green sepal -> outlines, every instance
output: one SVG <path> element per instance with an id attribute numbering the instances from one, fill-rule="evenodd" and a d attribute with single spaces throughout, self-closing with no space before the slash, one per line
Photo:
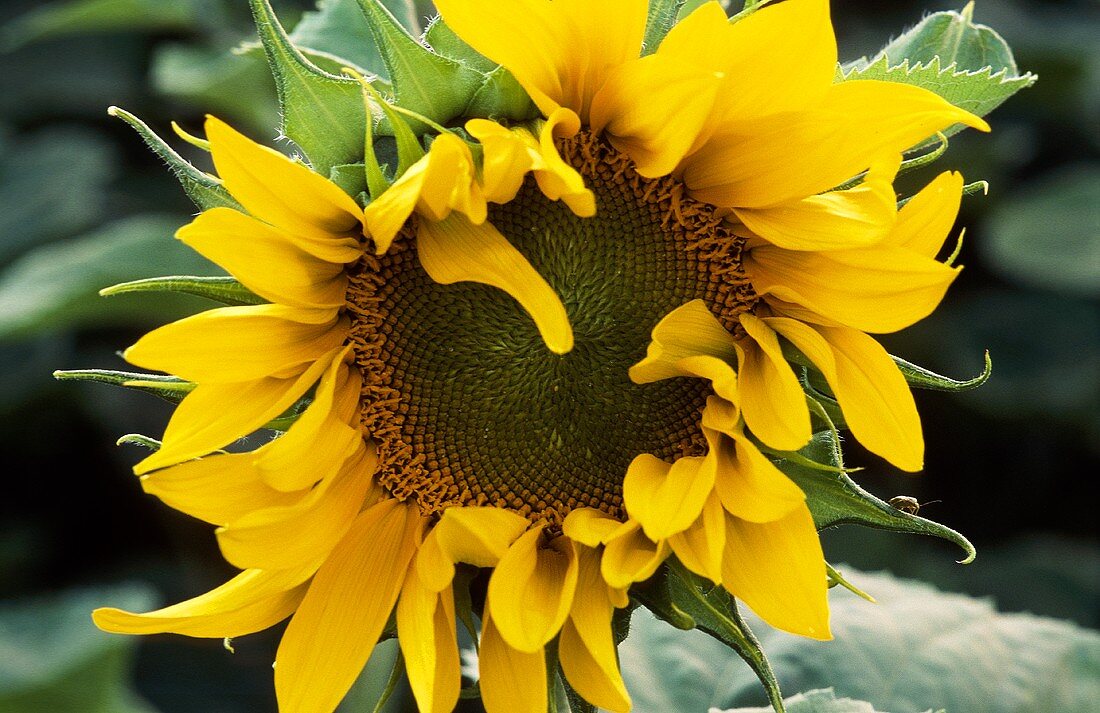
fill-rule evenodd
<path id="1" fill-rule="evenodd" d="M 227 207 L 238 210 L 243 210 L 240 205 L 221 184 L 220 180 L 198 169 L 174 150 L 146 124 L 136 116 L 118 107 L 113 106 L 108 109 L 108 115 L 121 119 L 135 130 L 151 150 L 164 161 L 170 170 L 180 183 L 188 197 L 202 210 L 207 210 L 217 207 Z"/>
<path id="2" fill-rule="evenodd" d="M 249 0 L 260 39 L 276 82 L 282 115 L 282 130 L 305 154 L 315 170 L 326 176 L 333 166 L 358 161 L 363 155 L 366 117 L 358 81 L 329 74 L 312 63 L 293 45 L 274 13 L 268 0 Z"/>
<path id="3" fill-rule="evenodd" d="M 650 0 L 649 4 L 646 28 L 643 43 L 642 56 L 646 56 L 654 53 L 664 38 L 676 24 L 681 10 L 685 4 L 685 0 Z"/>
<path id="4" fill-rule="evenodd" d="M 396 108 L 382 97 L 374 87 L 364 82 L 362 86 L 364 93 L 364 101 L 371 100 L 380 108 L 389 126 L 390 134 L 395 139 L 398 159 L 393 179 L 395 181 L 402 175 L 417 161 L 424 156 L 425 152 L 412 128 L 402 115 Z M 367 167 L 379 166 L 375 153 L 376 147 L 372 141 L 364 153 Z M 368 183 L 371 187 L 372 198 L 376 198 L 386 189 L 379 185 L 381 191 L 376 195 L 372 181 L 372 174 L 367 174 Z M 381 124 L 377 130 L 381 133 Z M 388 188 L 388 181 L 384 187 Z M 377 175 L 381 175 L 380 169 Z"/>
<path id="5" fill-rule="evenodd" d="M 129 445 L 137 445 L 148 449 L 154 452 L 159 451 L 162 445 L 161 441 L 141 434 L 133 433 L 121 436 L 116 442 L 116 446 Z"/>
<path id="6" fill-rule="evenodd" d="M 355 197 L 368 191 L 367 167 L 364 162 L 356 163 L 342 164 L 332 167 L 328 178 L 350 196 Z"/>
<path id="7" fill-rule="evenodd" d="M 976 549 L 963 535 L 941 524 L 901 511 L 864 490 L 843 472 L 828 473 L 806 468 L 789 461 L 780 461 L 775 464 L 803 490 L 818 530 L 844 524 L 856 524 L 884 530 L 937 537 L 957 544 L 967 554 L 961 563 L 968 564 L 976 557 Z M 814 461 L 831 463 L 842 466 L 837 439 L 833 432 L 824 431 L 814 435 L 809 444 L 801 450 L 802 454 Z"/>
<path id="8" fill-rule="evenodd" d="M 206 298 L 229 306 L 243 306 L 265 304 L 267 301 L 250 291 L 234 278 L 225 276 L 202 277 L 196 276 L 167 276 L 144 279 L 122 283 L 100 290 L 100 296 L 113 296 L 123 294 L 153 292 L 171 292 L 189 294 Z"/>
<path id="9" fill-rule="evenodd" d="M 152 394 L 172 403 L 179 403 L 195 388 L 196 384 L 171 376 L 128 372 L 111 370 L 88 369 L 86 370 L 60 370 L 53 372 L 53 376 L 60 381 L 88 381 L 133 389 Z"/>
<path id="10" fill-rule="evenodd" d="M 980 387 L 990 378 L 992 371 L 992 365 L 990 353 L 986 350 L 984 367 L 981 374 L 969 380 L 957 380 L 937 374 L 929 370 L 906 361 L 896 356 L 892 357 L 909 385 L 919 388 L 930 390 L 950 392 L 959 392 L 971 390 Z"/>
<path id="11" fill-rule="evenodd" d="M 487 75 L 500 66 L 477 51 L 454 32 L 441 16 L 436 16 L 430 23 L 424 33 L 423 39 L 433 50 L 440 55 L 459 62 L 476 71 Z"/>
<path id="12" fill-rule="evenodd" d="M 825 564 L 829 581 L 829 588 L 840 586 L 867 601 L 871 603 L 877 603 L 874 597 L 856 586 L 849 581 L 837 570 L 827 562 Z"/>
<path id="13" fill-rule="evenodd" d="M 464 113 L 467 117 L 480 117 L 517 122 L 529 121 L 539 116 L 538 109 L 511 72 L 501 66 L 488 73 L 481 86 L 474 95 Z"/>
<path id="14" fill-rule="evenodd" d="M 359 6 L 370 21 L 370 27 L 392 83 L 395 103 L 443 125 L 461 115 L 484 80 L 484 75 L 457 61 L 433 52 L 411 35 L 378 0 L 358 0 Z M 413 128 L 418 135 L 429 127 L 419 123 Z"/>

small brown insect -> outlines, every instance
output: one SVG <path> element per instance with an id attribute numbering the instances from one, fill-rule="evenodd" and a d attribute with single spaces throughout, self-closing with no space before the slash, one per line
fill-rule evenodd
<path id="1" fill-rule="evenodd" d="M 910 515 L 917 515 L 923 506 L 941 501 L 937 500 L 921 503 L 916 498 L 909 496 L 895 496 L 888 501 L 888 504 L 900 511 Z"/>

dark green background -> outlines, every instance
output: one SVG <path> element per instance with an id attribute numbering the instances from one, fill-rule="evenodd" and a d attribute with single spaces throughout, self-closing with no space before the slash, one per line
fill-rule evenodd
<path id="1" fill-rule="evenodd" d="M 139 115 L 167 138 L 173 118 L 197 133 L 205 112 L 215 113 L 261 140 L 274 140 L 276 116 L 272 85 L 258 56 L 230 56 L 227 51 L 251 35 L 244 0 L 165 1 L 158 16 L 133 17 L 128 31 L 74 32 L 35 39 L 9 21 L 40 3 L 9 0 L 0 7 L 0 177 L 0 439 L 4 484 L 0 515 L 0 642 L 6 616 L 48 611 L 43 599 L 88 586 L 146 582 L 151 597 L 167 603 L 207 590 L 233 573 L 220 559 L 209 529 L 143 495 L 129 468 L 142 454 L 112 445 L 122 433 L 160 434 L 171 407 L 150 397 L 102 387 L 55 383 L 49 374 L 56 368 L 125 368 L 116 354 L 145 329 L 207 305 L 199 300 L 158 300 L 145 317 L 145 301 L 127 296 L 101 302 L 94 289 L 129 278 L 197 269 L 200 264 L 172 241 L 171 232 L 195 211 L 176 184 L 128 127 L 105 112 L 114 103 Z M 963 377 L 979 372 L 984 348 L 992 350 L 995 375 L 980 391 L 959 395 L 917 393 L 928 445 L 927 470 L 919 477 L 897 473 L 849 443 L 849 462 L 868 468 L 856 478 L 880 496 L 911 495 L 930 503 L 924 513 L 969 535 L 980 549 L 977 563 L 965 568 L 951 564 L 956 553 L 935 543 L 876 532 L 841 530 L 824 535 L 829 559 L 932 581 L 945 589 L 995 596 L 1001 610 L 1038 612 L 1096 627 L 1100 572 L 1094 479 L 1100 471 L 1100 218 L 1100 12 L 1091 0 L 1040 3 L 983 0 L 975 18 L 998 29 L 1014 48 L 1021 70 L 1037 72 L 1041 80 L 992 115 L 993 135 L 960 135 L 935 170 L 960 167 L 969 180 L 989 179 L 990 195 L 966 198 L 960 222 L 967 230 L 961 261 L 967 267 L 940 310 L 925 322 L 884 340 L 894 353 L 948 375 Z M 136 661 L 136 686 L 148 701 L 165 713 L 274 711 L 269 669 L 278 632 L 241 639 L 230 657 L 219 642 L 159 636 L 141 641 Z M 844 61 L 872 52 L 928 10 L 959 8 L 944 2 L 835 2 L 833 13 Z M 275 2 L 288 26 L 309 3 Z M 0 648 L 0 656 L 19 656 L 21 649 Z"/>

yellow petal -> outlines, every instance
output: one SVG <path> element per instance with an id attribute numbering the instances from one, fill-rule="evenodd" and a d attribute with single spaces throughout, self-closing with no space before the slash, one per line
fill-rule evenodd
<path id="1" fill-rule="evenodd" d="M 144 491 L 157 497 L 172 508 L 215 525 L 223 525 L 256 509 L 290 505 L 299 498 L 299 494 L 279 492 L 265 483 L 252 463 L 253 457 L 251 453 L 208 456 L 200 460 L 189 461 L 142 476 L 141 480 Z"/>
<path id="2" fill-rule="evenodd" d="M 608 514 L 594 508 L 578 508 L 570 512 L 566 517 L 563 524 L 563 531 L 566 536 L 589 547 L 595 547 L 606 542 L 609 537 L 623 524 Z"/>
<path id="3" fill-rule="evenodd" d="M 318 571 L 305 597 L 284 633 L 276 656 L 275 683 L 280 713 L 315 713 L 334 710 L 361 671 L 377 641 L 396 602 L 416 547 L 422 522 L 415 509 L 391 499 L 385 499 L 361 514 L 345 537 Z"/>
<path id="4" fill-rule="evenodd" d="M 774 113 L 801 110 L 819 102 L 833 82 L 837 59 L 837 47 L 830 20 L 828 0 L 788 0 L 783 3 L 769 5 L 731 25 L 719 2 L 707 2 L 678 23 L 660 44 L 658 55 L 674 57 L 727 76 L 726 85 L 716 108 L 718 119 L 735 118 L 746 123 Z"/>
<path id="5" fill-rule="evenodd" d="M 646 536 L 637 522 L 631 521 L 622 526 L 616 536 L 607 542 L 601 562 L 601 572 L 604 579 L 614 589 L 624 589 L 636 582 L 642 581 L 650 577 L 667 557 L 670 550 L 667 542 L 654 543 Z"/>
<path id="6" fill-rule="evenodd" d="M 216 118 L 208 116 L 205 126 L 215 167 L 225 187 L 250 214 L 264 221 L 297 235 L 325 240 L 332 236 L 359 232 L 361 211 L 358 205 L 336 185 L 319 174 L 273 150 L 252 141 Z"/>
<path id="7" fill-rule="evenodd" d="M 723 586 L 772 626 L 796 634 L 822 640 L 831 639 L 829 617 L 825 563 L 818 536 L 809 509 L 804 506 L 796 509 L 779 521 L 757 524 L 727 515 L 726 530 L 726 548 L 723 561 Z"/>
<path id="8" fill-rule="evenodd" d="M 357 403 L 360 393 L 361 377 L 358 369 L 350 367 L 345 358 L 334 360 L 318 384 L 312 401 L 287 432 L 255 453 L 255 465 L 265 482 L 273 488 L 287 492 L 303 490 L 312 486 L 326 473 L 334 472 L 351 457 L 361 452 L 364 447 L 363 437 L 359 430 L 350 424 L 346 414 L 338 413 L 342 405 L 336 400 L 339 393 L 343 402 L 350 395 Z"/>
<path id="9" fill-rule="evenodd" d="M 280 569 L 319 563 L 343 537 L 367 501 L 377 460 L 373 448 L 351 461 L 337 473 L 318 473 L 322 481 L 295 503 L 254 510 L 218 529 L 216 534 L 221 551 L 226 560 L 240 568 Z"/>
<path id="10" fill-rule="evenodd" d="M 877 158 L 899 154 L 942 129 L 958 122 L 988 131 L 988 125 L 977 117 L 953 106 L 930 91 L 900 83 L 857 80 L 832 85 L 820 105 L 812 111 L 775 114 L 760 124 L 728 125 L 701 150 L 686 160 L 684 179 L 694 198 L 720 206 L 751 208 L 771 206 L 825 192 L 871 166 Z"/>
<path id="11" fill-rule="evenodd" d="M 669 313 L 654 327 L 645 358 L 630 368 L 629 375 L 634 383 L 642 384 L 687 375 L 679 363 L 686 357 L 709 356 L 731 363 L 737 363 L 737 347 L 733 336 L 721 325 L 702 300 L 693 300 Z"/>
<path id="12" fill-rule="evenodd" d="M 625 713 L 631 710 L 631 701 L 618 670 L 617 660 L 613 647 L 610 662 L 599 660 L 585 645 L 571 619 L 563 627 L 559 641 L 558 655 L 563 673 L 571 686 L 582 698 L 603 710 Z M 609 641 L 611 637 L 609 621 L 607 635 Z"/>
<path id="13" fill-rule="evenodd" d="M 507 68 L 516 78 L 546 117 L 561 106 L 570 108 L 586 119 L 592 97 L 604 83 L 607 73 L 616 66 L 639 56 L 647 18 L 646 4 L 633 0 L 606 0 L 597 4 L 579 0 L 514 0 L 506 4 L 488 0 L 443 0 L 435 5 L 447 23 L 458 35 L 482 54 Z"/>
<path id="14" fill-rule="evenodd" d="M 905 248 L 883 244 L 864 249 L 822 252 L 796 252 L 770 246 L 753 248 L 745 258 L 744 266 L 758 294 L 773 296 L 781 300 L 805 307 L 833 321 L 868 332 L 881 333 L 893 332 L 909 326 L 929 315 L 938 305 L 959 271 Z"/>
<path id="15" fill-rule="evenodd" d="M 498 631 L 492 616 L 492 599 L 485 603 L 478 660 L 480 677 L 479 687 L 487 713 L 546 713 L 548 698 L 547 673 L 544 653 L 541 649 L 534 652 L 522 652 L 510 646 Z"/>
<path id="16" fill-rule="evenodd" d="M 256 570 L 242 572 L 225 584 L 198 597 L 150 613 L 136 614 L 112 608 L 101 608 L 93 612 L 93 620 L 100 629 L 114 633 L 137 634 L 174 633 L 203 638 L 219 638 L 241 636 L 268 628 L 290 615 L 300 602 L 308 585 L 303 583 L 311 576 L 312 570 L 296 569 L 271 572 Z"/>
<path id="17" fill-rule="evenodd" d="M 424 713 L 451 713 L 457 703 L 461 684 L 460 665 L 455 620 L 453 593 L 449 586 L 439 593 L 426 588 L 420 580 L 415 567 L 411 567 L 400 596 L 396 616 L 399 641 L 409 682 L 420 711 Z"/>
<path id="18" fill-rule="evenodd" d="M 710 116 L 723 78 L 720 73 L 704 70 L 675 58 L 661 55 L 651 55 L 619 66 L 609 74 L 607 81 L 592 102 L 591 128 L 596 134 L 606 131 L 609 143 L 632 158 L 640 175 L 653 178 L 670 174 L 696 143 Z M 675 106 L 677 111 L 670 113 L 667 108 Z"/>
<path id="19" fill-rule="evenodd" d="M 417 561 L 418 574 L 423 584 L 434 591 L 440 591 L 452 582 L 455 563 L 462 562 L 479 567 L 495 567 L 511 545 L 527 529 L 529 522 L 517 513 L 494 507 L 454 507 L 444 511 L 439 521 L 429 533 L 418 554 Z"/>
<path id="20" fill-rule="evenodd" d="M 310 363 L 343 344 L 347 335 L 347 324 L 332 312 L 326 323 L 309 323 L 296 320 L 301 311 L 279 305 L 258 305 L 212 309 L 164 326 L 144 336 L 124 353 L 124 359 L 137 366 L 167 372 L 201 384 L 240 382 L 272 377 L 284 377 L 299 373 Z"/>
<path id="21" fill-rule="evenodd" d="M 539 142 L 540 159 L 534 165 L 534 175 L 541 191 L 552 200 L 562 200 L 578 217 L 590 217 L 596 214 L 595 197 L 591 190 L 586 188 L 582 176 L 561 158 L 555 143 L 555 138 L 570 138 L 580 130 L 580 118 L 570 109 L 562 108 L 554 111 L 546 121 L 540 131 Z"/>
<path id="22" fill-rule="evenodd" d="M 887 242 L 913 251 L 928 258 L 935 258 L 941 249 L 955 222 L 961 202 L 964 181 L 962 175 L 956 172 L 944 172 L 919 192 L 899 211 L 896 225 Z"/>
<path id="23" fill-rule="evenodd" d="M 258 429 L 287 410 L 314 384 L 334 359 L 341 358 L 342 350 L 334 350 L 308 366 L 301 374 L 293 378 L 269 378 L 234 384 L 201 384 L 191 391 L 177 407 L 165 431 L 161 448 L 135 466 L 133 471 L 138 475 L 210 453 Z"/>
<path id="24" fill-rule="evenodd" d="M 736 216 L 752 231 L 772 244 L 792 250 L 822 251 L 865 247 L 882 241 L 893 228 L 897 218 L 896 197 L 893 181 L 900 166 L 901 155 L 892 155 L 872 166 L 863 183 L 850 189 L 825 193 L 768 207 L 748 209 L 735 209 Z"/>
<path id="25" fill-rule="evenodd" d="M 523 255 L 498 231 L 488 223 L 478 226 L 461 216 L 453 216 L 442 222 L 421 221 L 417 240 L 418 254 L 422 266 L 431 278 L 442 285 L 470 281 L 492 286 L 505 291 L 519 302 L 532 318 L 549 349 L 556 354 L 568 353 L 573 348 L 573 334 L 564 305 L 553 289 L 534 269 Z"/>
<path id="26" fill-rule="evenodd" d="M 658 542 L 688 528 L 698 517 L 714 485 L 716 462 L 714 458 L 689 457 L 681 458 L 671 465 L 651 455 L 643 454 L 636 457 L 629 466 L 623 485 L 623 499 L 632 519 L 640 523 L 649 539 Z"/>
<path id="27" fill-rule="evenodd" d="M 228 271 L 250 290 L 272 302 L 307 309 L 336 309 L 344 306 L 347 281 L 343 264 L 321 260 L 299 248 L 289 234 L 229 208 L 214 208 L 199 215 L 194 221 L 177 232 L 176 237 Z M 349 250 L 349 262 L 358 258 L 359 250 Z"/>
<path id="28" fill-rule="evenodd" d="M 744 436 L 737 434 L 731 438 L 723 438 L 716 448 L 720 455 L 715 490 L 725 510 L 742 519 L 752 522 L 768 522 L 780 519 L 796 508 L 803 505 L 805 496 L 801 489 L 773 464 Z"/>
<path id="29" fill-rule="evenodd" d="M 721 583 L 721 568 L 725 542 L 725 512 L 717 493 L 712 492 L 697 519 L 689 528 L 669 538 L 669 545 L 680 561 L 691 571 L 716 583 Z"/>
<path id="30" fill-rule="evenodd" d="M 487 201 L 503 204 L 512 200 L 518 192 L 526 175 L 533 167 L 540 156 L 538 152 L 539 142 L 532 133 L 523 127 L 508 129 L 494 121 L 483 119 L 471 119 L 465 125 L 467 132 L 481 143 L 483 149 L 482 188 Z"/>
<path id="31" fill-rule="evenodd" d="M 775 332 L 757 317 L 749 313 L 742 313 L 740 317 L 741 324 L 751 341 L 745 340 L 740 367 L 740 405 L 746 423 L 751 431 L 767 445 L 780 450 L 794 451 L 805 445 L 812 435 L 809 414 L 805 394 L 791 367 L 784 357 Z"/>
<path id="32" fill-rule="evenodd" d="M 569 612 L 577 582 L 578 570 L 576 555 L 572 541 L 565 537 L 558 537 L 544 546 L 539 545 L 544 536 L 542 526 L 529 531 L 515 541 L 497 565 L 490 579 L 488 593 L 493 607 L 492 614 L 501 635 L 509 645 L 518 650 L 529 653 L 538 651 L 556 635 Z"/>
<path id="33" fill-rule="evenodd" d="M 875 340 L 858 330 L 842 327 L 812 327 L 788 318 L 768 318 L 768 324 L 802 351 L 822 373 L 836 396 L 852 434 L 869 450 L 881 456 L 903 470 L 914 472 L 922 469 L 924 446 L 919 416 L 911 393 L 903 376 L 890 356 Z"/>

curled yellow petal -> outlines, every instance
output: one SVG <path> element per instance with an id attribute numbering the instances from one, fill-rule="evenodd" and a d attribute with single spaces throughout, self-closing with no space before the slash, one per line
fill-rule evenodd
<path id="1" fill-rule="evenodd" d="M 579 508 L 573 510 L 567 515 L 563 524 L 563 531 L 566 536 L 589 547 L 596 547 L 605 542 L 623 523 L 595 508 Z"/>
<path id="2" fill-rule="evenodd" d="M 457 702 L 461 685 L 461 676 L 454 608 L 453 593 L 449 586 L 438 592 L 425 587 L 418 576 L 416 567 L 411 567 L 398 602 L 396 613 L 399 641 L 409 682 L 420 711 L 427 713 L 451 713 Z"/>
<path id="3" fill-rule="evenodd" d="M 623 525 L 607 543 L 601 561 L 601 572 L 604 579 L 613 589 L 625 589 L 635 582 L 643 581 L 653 575 L 657 568 L 667 557 L 670 550 L 666 541 L 655 543 L 646 536 L 638 522 L 630 521 Z"/>
<path id="4" fill-rule="evenodd" d="M 549 349 L 556 354 L 568 353 L 573 348 L 573 332 L 563 303 L 543 277 L 538 274 L 523 255 L 491 224 L 475 225 L 461 215 L 455 215 L 441 222 L 421 221 L 417 240 L 418 254 L 421 264 L 432 279 L 442 284 L 470 281 L 489 285 L 508 292 L 530 314 Z"/>
<path id="5" fill-rule="evenodd" d="M 712 491 L 696 521 L 687 529 L 669 537 L 669 545 L 680 561 L 691 571 L 716 583 L 721 583 L 721 568 L 725 542 L 725 512 L 717 493 Z"/>
<path id="6" fill-rule="evenodd" d="M 623 483 L 623 499 L 631 518 L 641 524 L 647 537 L 654 541 L 660 541 L 686 529 L 697 519 L 714 485 L 716 462 L 714 458 L 691 457 L 680 458 L 672 465 L 648 454 L 642 454 L 635 458 L 630 465 Z"/>
<path id="7" fill-rule="evenodd" d="M 693 300 L 669 313 L 654 327 L 645 358 L 630 368 L 629 376 L 634 383 L 644 384 L 664 379 L 687 375 L 680 363 L 685 357 L 706 356 L 714 357 L 729 363 L 737 363 L 737 346 L 733 337 L 709 310 L 702 300 Z"/>
<path id="8" fill-rule="evenodd" d="M 580 119 L 571 109 L 561 108 L 553 112 L 542 126 L 539 136 L 539 158 L 533 167 L 535 178 L 542 193 L 552 200 L 562 200 L 578 217 L 590 217 L 596 214 L 595 197 L 591 190 L 585 187 L 583 177 L 571 166 L 562 159 L 555 144 L 555 138 L 566 138 L 575 135 L 580 129 Z"/>
<path id="9" fill-rule="evenodd" d="M 529 653 L 538 651 L 558 633 L 571 607 L 577 582 L 578 566 L 574 545 L 569 538 L 559 537 L 542 546 L 543 528 L 539 527 L 529 531 L 515 541 L 497 565 L 490 579 L 488 590 L 493 609 L 492 614 L 502 637 L 515 649 Z"/>
<path id="10" fill-rule="evenodd" d="M 740 315 L 740 323 L 751 340 L 743 343 L 740 368 L 740 405 L 746 423 L 751 431 L 766 444 L 780 450 L 794 451 L 805 445 L 811 438 L 811 425 L 805 395 L 801 385 L 784 356 L 775 332 L 760 319 L 748 312 Z"/>
<path id="11" fill-rule="evenodd" d="M 478 660 L 480 677 L 479 687 L 487 713 L 546 713 L 548 697 L 547 672 L 545 656 L 542 649 L 531 652 L 523 652 L 510 646 L 498 630 L 492 615 L 492 597 L 485 603 Z"/>
<path id="12" fill-rule="evenodd" d="M 887 239 L 887 243 L 908 249 L 928 258 L 935 258 L 943 246 L 955 222 L 960 207 L 964 182 L 962 175 L 956 172 L 944 172 L 915 195 L 899 212 L 895 227 Z"/>
<path id="13" fill-rule="evenodd" d="M 516 513 L 496 507 L 454 507 L 444 511 L 439 521 L 428 534 L 418 553 L 417 566 L 420 579 L 430 590 L 440 591 L 451 583 L 454 576 L 454 565 L 460 561 L 480 567 L 495 567 L 511 545 L 529 527 L 529 521 Z"/>

